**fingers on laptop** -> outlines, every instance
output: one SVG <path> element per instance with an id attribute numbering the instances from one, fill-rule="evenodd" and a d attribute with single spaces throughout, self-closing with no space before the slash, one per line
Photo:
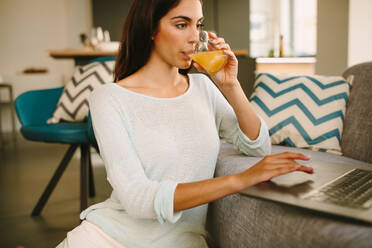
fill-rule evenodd
<path id="1" fill-rule="evenodd" d="M 279 158 L 295 159 L 308 160 L 310 159 L 310 156 L 306 155 L 302 153 L 286 152 L 282 152 L 284 153 L 280 153 L 272 155 L 273 156 Z"/>
<path id="2" fill-rule="evenodd" d="M 287 163 L 288 167 L 289 165 L 290 171 L 288 172 L 297 171 L 302 171 L 308 173 L 313 173 L 313 168 L 302 164 L 296 161 L 297 160 L 310 160 L 310 157 L 304 154 L 300 153 L 284 152 L 286 153 L 278 154 L 279 157 L 283 157 L 288 160 Z"/>
<path id="3" fill-rule="evenodd" d="M 278 172 L 279 175 L 284 174 L 295 171 L 301 171 L 312 174 L 314 172 L 312 167 L 307 166 L 302 164 L 296 161 L 297 160 L 308 160 L 311 158 L 303 153 L 283 152 L 285 153 L 281 153 L 272 155 L 265 157 L 266 162 L 268 162 L 269 166 L 270 167 Z"/>

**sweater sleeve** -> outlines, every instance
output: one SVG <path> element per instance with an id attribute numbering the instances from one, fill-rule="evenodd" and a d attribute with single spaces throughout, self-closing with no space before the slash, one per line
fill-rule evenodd
<path id="1" fill-rule="evenodd" d="M 174 212 L 173 207 L 174 192 L 178 183 L 169 180 L 165 181 L 158 181 L 150 180 L 146 175 L 143 167 L 131 139 L 130 126 L 125 116 L 125 112 L 111 92 L 104 89 L 97 88 L 90 96 L 89 101 L 93 126 L 100 152 L 106 168 L 107 178 L 113 189 L 121 205 L 129 215 L 137 218 L 152 219 L 156 219 L 161 223 L 168 222 L 175 223 L 181 216 L 183 212 Z"/>
<path id="2" fill-rule="evenodd" d="M 226 99 L 215 85 L 208 79 L 213 98 L 213 104 L 215 115 L 216 124 L 219 134 L 220 138 L 234 145 L 236 149 L 249 156 L 256 156 L 258 157 L 268 155 L 271 153 L 271 143 L 267 127 L 263 119 L 259 116 L 261 122 L 259 136 L 254 140 L 249 139 L 241 130 L 238 122 L 237 118 L 233 109 Z"/>

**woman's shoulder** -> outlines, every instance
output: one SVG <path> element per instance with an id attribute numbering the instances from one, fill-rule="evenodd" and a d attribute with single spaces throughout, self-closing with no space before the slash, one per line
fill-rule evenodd
<path id="1" fill-rule="evenodd" d="M 100 85 L 94 88 L 92 92 L 91 93 L 91 97 L 97 97 L 111 95 L 116 91 L 117 91 L 117 87 L 116 83 L 105 83 L 107 84 Z"/>
<path id="2" fill-rule="evenodd" d="M 190 73 L 192 74 L 188 74 L 189 78 L 192 80 L 193 84 L 197 86 L 198 87 L 211 87 L 209 86 L 213 85 L 213 81 L 206 75 L 202 73 Z"/>
<path id="3" fill-rule="evenodd" d="M 89 101 L 90 103 L 114 100 L 114 99 L 119 97 L 119 95 L 117 93 L 118 89 L 116 88 L 119 86 L 114 83 L 107 83 L 94 88 L 89 97 Z"/>
<path id="4" fill-rule="evenodd" d="M 189 78 L 192 78 L 193 82 L 200 83 L 207 81 L 211 81 L 208 76 L 202 73 L 192 73 L 188 74 Z"/>
<path id="5" fill-rule="evenodd" d="M 203 91 L 205 91 L 210 94 L 210 93 L 214 94 L 216 90 L 218 90 L 217 88 L 211 79 L 206 75 L 202 73 L 191 73 L 193 74 L 188 74 L 190 78 L 193 82 L 194 86 L 198 88 Z"/>

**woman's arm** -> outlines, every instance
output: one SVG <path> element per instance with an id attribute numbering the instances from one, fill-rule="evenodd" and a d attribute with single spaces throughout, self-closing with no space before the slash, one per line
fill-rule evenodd
<path id="1" fill-rule="evenodd" d="M 280 175 L 295 171 L 302 171 L 308 173 L 313 173 L 313 169 L 297 162 L 296 160 L 309 160 L 309 158 L 303 154 L 287 152 L 278 154 L 266 156 L 259 162 L 242 173 L 190 183 L 178 184 L 175 191 L 174 200 L 174 211 L 180 211 L 211 202 L 231 194 L 236 193 L 246 188 Z M 222 38 L 218 38 L 215 34 L 209 33 L 210 40 L 213 48 L 223 50 L 228 57 L 228 61 L 224 69 L 211 76 L 219 89 L 226 98 L 235 113 L 237 119 L 241 130 L 249 139 L 253 140 L 257 139 L 260 133 L 261 123 L 259 118 L 252 108 L 237 79 L 237 73 L 238 63 L 236 58 L 229 46 Z M 231 123 L 233 118 L 228 114 L 226 126 L 232 127 Z M 196 63 L 195 66 L 199 71 L 206 71 Z M 222 95 L 217 102 L 225 106 L 222 102 Z M 230 112 L 225 108 L 222 114 Z M 227 136 L 231 136 L 231 130 L 224 130 L 230 132 Z"/>
<path id="2" fill-rule="evenodd" d="M 299 153 L 286 152 L 267 156 L 253 166 L 242 173 L 216 178 L 190 183 L 177 184 L 174 197 L 174 212 L 191 208 L 217 200 L 231 194 L 236 193 L 246 188 L 280 175 L 295 171 L 302 171 L 308 173 L 313 173 L 313 169 L 297 162 L 296 160 L 309 160 L 310 158 L 303 154 Z"/>
<path id="3" fill-rule="evenodd" d="M 210 32 L 209 35 L 209 48 L 212 50 L 216 49 L 224 51 L 228 58 L 227 63 L 223 69 L 211 76 L 211 77 L 215 83 L 232 107 L 238 120 L 239 126 L 242 131 L 249 139 L 254 140 L 259 136 L 261 121 L 253 109 L 244 92 L 237 78 L 238 72 L 238 61 L 234 54 L 231 50 L 229 45 L 225 42 L 223 38 L 218 38 L 215 34 Z M 200 71 L 205 71 L 202 67 L 195 63 L 196 68 Z"/>
<path id="4" fill-rule="evenodd" d="M 236 193 L 245 188 L 278 175 L 295 170 L 310 172 L 310 168 L 298 164 L 294 159 L 309 159 L 300 154 L 289 153 L 282 155 L 272 155 L 266 157 L 254 166 L 244 172 L 229 176 L 190 183 L 180 183 L 168 180 L 158 182 L 147 177 L 136 151 L 133 146 L 128 130 L 130 130 L 121 110 L 122 103 L 116 101 L 116 97 L 111 96 L 113 88 L 103 86 L 91 93 L 90 100 L 90 108 L 92 116 L 94 130 L 100 150 L 100 154 L 104 160 L 108 179 L 120 203 L 129 215 L 139 218 L 158 219 L 162 224 L 164 221 L 175 222 L 181 217 L 181 210 L 187 209 L 213 201 L 230 194 Z"/>
<path id="5" fill-rule="evenodd" d="M 261 122 L 251 105 L 241 87 L 240 83 L 237 80 L 236 82 L 223 86 L 219 87 L 222 93 L 226 98 L 232 107 L 236 115 L 239 125 L 239 126 L 242 131 L 249 139 L 254 140 L 259 136 Z"/>

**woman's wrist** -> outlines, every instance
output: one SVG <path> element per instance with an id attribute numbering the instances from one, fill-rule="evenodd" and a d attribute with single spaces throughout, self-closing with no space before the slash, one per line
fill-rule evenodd
<path id="1" fill-rule="evenodd" d="M 242 110 L 246 109 L 246 104 L 249 103 L 249 102 L 238 80 L 234 83 L 222 85 L 219 89 L 226 98 L 232 107 L 233 107 L 236 114 Z"/>
<path id="2" fill-rule="evenodd" d="M 236 95 L 236 93 L 242 90 L 241 86 L 238 80 L 232 80 L 234 81 L 225 82 L 217 85 L 219 89 L 223 94 L 224 96 L 228 98 L 231 96 Z"/>
<path id="3" fill-rule="evenodd" d="M 246 173 L 238 173 L 240 174 L 235 174 L 231 175 L 231 181 L 235 192 L 239 192 L 250 186 L 254 185 L 254 184 L 250 178 Z"/>

